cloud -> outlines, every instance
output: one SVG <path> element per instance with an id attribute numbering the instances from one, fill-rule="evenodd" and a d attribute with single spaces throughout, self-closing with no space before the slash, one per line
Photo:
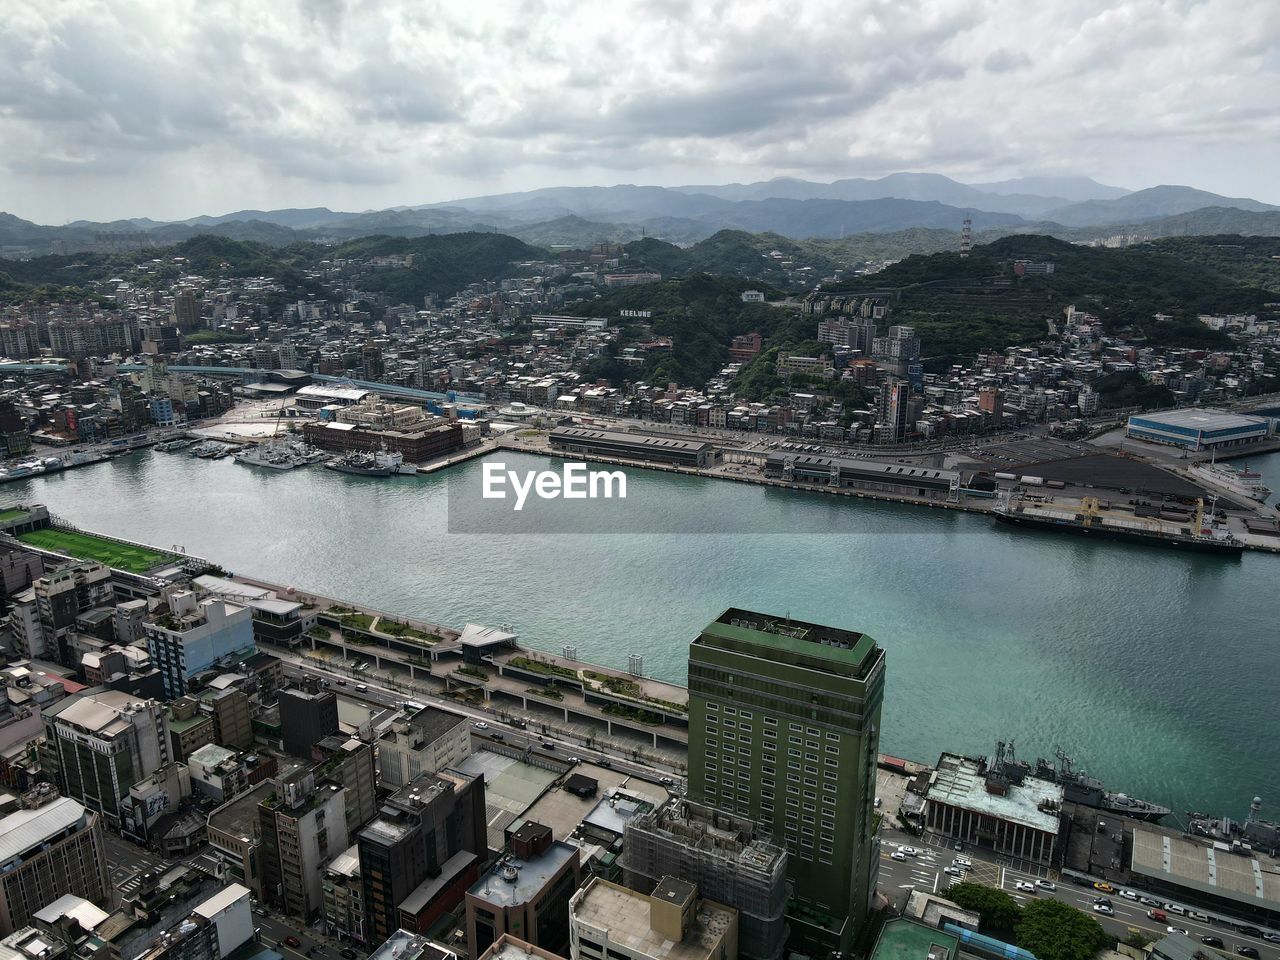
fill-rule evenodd
<path id="1" fill-rule="evenodd" d="M 1048 0 L 1039 4 L 945 0 L 737 0 L 733 3 L 623 0 L 598 8 L 564 0 L 425 2 L 421 0 L 112 0 L 0 0 L 0 208 L 38 219 L 148 215 L 166 217 L 247 206 L 336 205 L 369 208 L 540 186 L 601 182 L 601 176 L 637 183 L 746 180 L 781 175 L 829 178 L 925 169 L 973 179 L 1068 171 L 1121 180 L 1132 186 L 1174 181 L 1277 201 L 1269 172 L 1280 166 L 1280 5 L 1268 0 Z"/>

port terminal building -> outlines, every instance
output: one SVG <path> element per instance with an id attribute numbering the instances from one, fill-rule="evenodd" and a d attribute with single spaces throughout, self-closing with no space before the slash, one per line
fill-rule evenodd
<path id="1" fill-rule="evenodd" d="M 927 829 L 949 838 L 989 849 L 1021 860 L 1042 863 L 1052 863 L 1058 848 L 1064 788 L 1047 780 L 1020 774 L 1015 770 L 978 759 L 943 752 L 930 779 L 925 798 L 924 818 Z"/>
<path id="2" fill-rule="evenodd" d="M 1127 436 L 1131 438 L 1180 447 L 1196 452 L 1228 449 L 1265 439 L 1274 432 L 1274 421 L 1264 417 L 1251 416 L 1210 409 L 1188 408 L 1148 414 L 1135 414 L 1128 419 Z"/>
<path id="3" fill-rule="evenodd" d="M 778 452 L 769 454 L 765 462 L 765 474 L 769 477 L 870 491 L 880 491 L 938 500 L 956 499 L 962 489 L 962 475 L 957 471 L 923 466 L 816 455 Z"/>
<path id="4" fill-rule="evenodd" d="M 1150 827 L 1135 827 L 1129 866 L 1134 877 L 1140 877 L 1150 889 L 1233 916 L 1243 916 L 1265 925 L 1280 926 L 1280 863 L 1249 844 L 1178 835 Z"/>
<path id="5" fill-rule="evenodd" d="M 707 441 L 685 440 L 666 436 L 593 429 L 563 427 L 552 431 L 549 438 L 552 448 L 562 452 L 690 467 L 707 467 L 715 462 L 715 448 Z"/>

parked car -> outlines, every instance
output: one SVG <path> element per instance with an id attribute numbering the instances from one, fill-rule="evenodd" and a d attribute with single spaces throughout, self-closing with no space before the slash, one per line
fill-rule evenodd
<path id="1" fill-rule="evenodd" d="M 1143 905 L 1154 908 L 1158 908 L 1160 906 L 1160 902 L 1150 897 L 1140 896 L 1138 901 Z"/>
<path id="2" fill-rule="evenodd" d="M 1134 891 L 1125 889 L 1119 890 L 1119 896 L 1128 900 L 1136 902 L 1139 900 L 1139 895 Z"/>
<path id="3" fill-rule="evenodd" d="M 1280 933 L 1268 932 L 1263 932 L 1262 939 L 1274 943 L 1280 943 Z"/>
<path id="4" fill-rule="evenodd" d="M 1096 882 L 1092 885 L 1095 890 L 1106 893 L 1113 893 L 1117 890 L 1112 885 L 1106 882 Z"/>
<path id="5" fill-rule="evenodd" d="M 1261 937 L 1262 933 L 1260 929 L 1248 924 L 1237 926 L 1237 931 L 1244 935 L 1256 937 Z"/>

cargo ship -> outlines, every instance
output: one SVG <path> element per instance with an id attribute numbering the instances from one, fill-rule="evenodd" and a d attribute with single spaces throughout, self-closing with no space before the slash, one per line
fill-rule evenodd
<path id="1" fill-rule="evenodd" d="M 1065 800 L 1148 822 L 1157 822 L 1170 813 L 1170 808 L 1132 797 L 1122 793 L 1107 792 L 1102 782 L 1074 768 L 1072 759 L 1060 750 L 1056 750 L 1056 763 L 1037 757 L 1033 775 L 1063 786 Z"/>
<path id="2" fill-rule="evenodd" d="M 993 511 L 998 522 L 1029 529 L 1048 530 L 1102 539 L 1132 542 L 1216 555 L 1241 556 L 1246 547 L 1198 501 L 1194 512 L 1167 508 L 1152 508 L 1144 514 L 1139 508 L 1132 512 L 1116 511 L 1096 497 L 1084 497 L 1078 507 L 1052 502 L 1052 498 L 1020 499 L 1004 502 Z"/>

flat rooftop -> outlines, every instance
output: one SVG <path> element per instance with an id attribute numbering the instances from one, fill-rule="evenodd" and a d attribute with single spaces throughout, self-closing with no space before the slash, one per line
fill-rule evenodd
<path id="1" fill-rule="evenodd" d="M 714 952 L 735 919 L 736 911 L 706 900 L 700 902 L 684 939 L 676 943 L 651 927 L 651 897 L 601 880 L 596 879 L 576 895 L 572 909 L 575 919 L 596 928 L 608 930 L 610 939 L 635 954 L 667 960 L 703 960 Z"/>
<path id="2" fill-rule="evenodd" d="M 733 649 L 745 646 L 768 650 L 768 658 L 845 675 L 862 676 L 877 645 L 872 638 L 859 632 L 737 608 L 729 608 L 703 630 L 692 646 L 715 646 Z"/>
<path id="3" fill-rule="evenodd" d="M 1009 784 L 1007 793 L 1003 795 L 987 793 L 986 778 L 977 761 L 951 754 L 943 754 L 928 789 L 927 800 L 995 817 L 1055 835 L 1059 832 L 1059 813 L 1041 810 L 1039 805 L 1048 800 L 1059 810 L 1064 798 L 1064 788 L 1060 785 L 1033 777 L 1026 777 L 1021 785 Z"/>
<path id="4" fill-rule="evenodd" d="M 870 960 L 948 960 L 957 954 L 959 941 L 957 937 L 908 918 L 896 918 L 888 920 L 883 926 Z"/>
<path id="5" fill-rule="evenodd" d="M 500 907 L 509 907 L 530 902 L 567 863 L 578 856 L 578 848 L 562 841 L 553 841 L 550 847 L 539 856 L 527 859 L 506 856 L 481 877 L 469 890 L 469 894 L 484 902 Z M 516 874 L 511 879 L 509 868 L 513 868 Z"/>
<path id="6" fill-rule="evenodd" d="M 1233 413 L 1215 409 L 1186 408 L 1147 414 L 1136 414 L 1129 418 L 1133 421 L 1207 431 L 1267 425 L 1266 418 Z"/>
<path id="7" fill-rule="evenodd" d="M 1251 853 L 1234 853 L 1227 849 L 1221 849 L 1212 842 L 1135 827 L 1130 866 L 1133 872 L 1168 882 L 1174 882 L 1201 892 L 1230 898 L 1242 904 L 1273 910 L 1280 909 L 1280 873 L 1273 862 L 1264 863 Z"/>
<path id="8" fill-rule="evenodd" d="M 258 811 L 258 804 L 274 792 L 274 784 L 268 779 L 250 791 L 235 798 L 212 811 L 209 816 L 208 823 L 211 828 L 246 841 L 251 841 L 257 834 L 259 816 Z"/>
<path id="9" fill-rule="evenodd" d="M 551 432 L 550 438 L 553 442 L 557 440 L 620 444 L 648 450 L 674 450 L 696 452 L 711 449 L 712 443 L 705 441 L 683 440 L 660 435 L 579 428 L 557 428 Z"/>

